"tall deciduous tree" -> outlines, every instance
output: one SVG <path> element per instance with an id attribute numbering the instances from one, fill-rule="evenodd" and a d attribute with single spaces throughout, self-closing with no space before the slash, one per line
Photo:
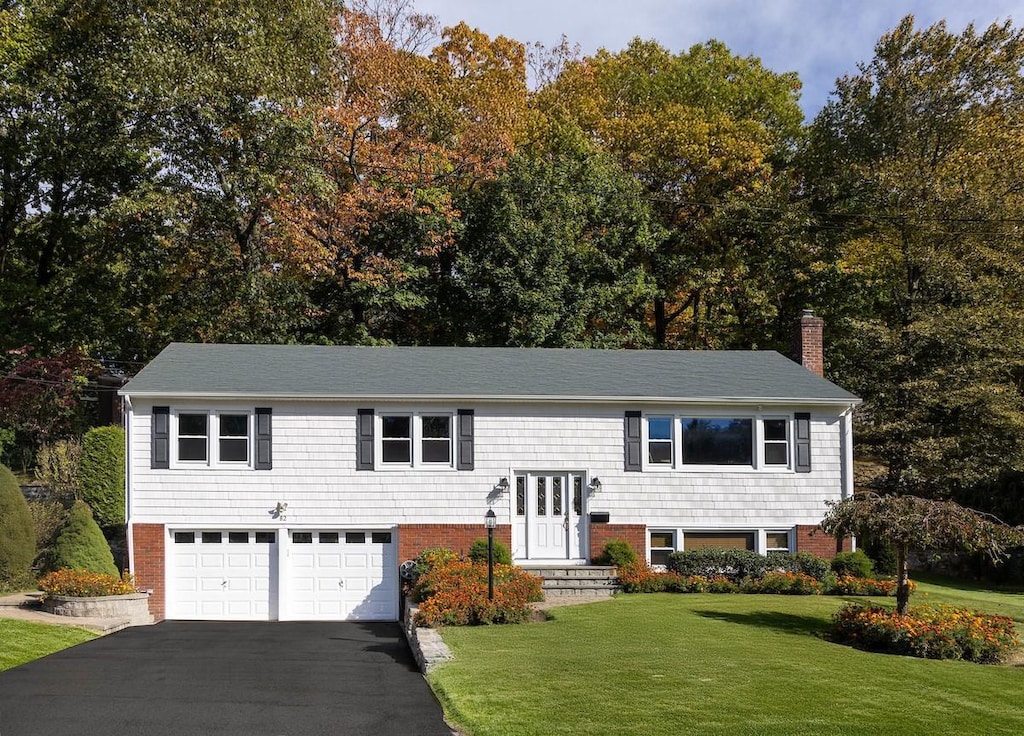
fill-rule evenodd
<path id="1" fill-rule="evenodd" d="M 1024 80 L 1024 35 L 1008 23 L 952 35 L 942 23 L 917 31 L 910 16 L 877 43 L 874 60 L 861 66 L 858 74 L 838 80 L 835 96 L 814 122 L 805 161 L 813 207 L 819 214 L 823 242 L 831 243 L 833 266 L 824 270 L 833 301 L 834 361 L 845 383 L 868 399 L 860 415 L 860 441 L 889 467 L 882 484 L 886 490 L 966 500 L 978 508 L 997 510 L 1002 476 L 1024 471 L 1024 312 L 1019 308 L 1024 290 L 1024 243 L 1019 235 L 1024 216 L 1024 99 L 1020 94 Z"/>
<path id="2" fill-rule="evenodd" d="M 513 147 L 518 119 L 525 109 L 525 65 L 523 45 L 502 38 L 492 39 L 463 25 L 444 31 L 442 43 L 427 57 L 401 39 L 422 39 L 432 19 L 413 15 L 400 22 L 377 6 L 359 2 L 344 12 L 339 29 L 333 96 L 317 115 L 315 134 L 317 172 L 296 179 L 280 192 L 274 207 L 278 222 L 277 253 L 288 269 L 301 273 L 316 285 L 321 334 L 327 340 L 361 342 L 379 339 L 409 343 L 426 339 L 417 326 L 428 305 L 424 292 L 428 274 L 439 271 L 459 222 L 453 195 L 493 176 Z M 393 28 L 404 29 L 397 39 Z"/>
<path id="3" fill-rule="evenodd" d="M 538 96 L 539 105 L 551 116 L 567 116 L 581 126 L 639 180 L 666 228 L 666 235 L 647 263 L 659 289 L 649 311 L 656 344 L 664 346 L 705 347 L 749 345 L 778 312 L 778 292 L 793 278 L 785 265 L 790 261 L 794 240 L 781 224 L 792 181 L 782 170 L 799 136 L 802 117 L 797 101 L 799 82 L 794 74 L 776 74 L 764 68 L 758 59 L 734 56 L 723 44 L 714 41 L 674 55 L 654 42 L 635 40 L 621 53 L 602 52 L 567 65 L 557 81 Z"/>

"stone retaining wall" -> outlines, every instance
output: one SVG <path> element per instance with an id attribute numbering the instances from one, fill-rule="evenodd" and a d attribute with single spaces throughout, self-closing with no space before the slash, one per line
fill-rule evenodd
<path id="1" fill-rule="evenodd" d="M 414 622 L 414 617 L 417 609 L 405 600 L 403 615 L 403 630 L 408 641 L 421 672 L 427 675 L 435 666 L 454 659 L 451 651 L 443 641 L 438 631 L 434 629 L 423 627 L 417 627 Z"/>
<path id="2" fill-rule="evenodd" d="M 94 597 L 48 596 L 42 600 L 42 609 L 48 613 L 64 616 L 94 618 L 122 618 L 127 620 L 130 625 L 141 625 L 153 623 L 153 618 L 150 614 L 148 606 L 148 593 L 135 593 L 123 595 Z"/>

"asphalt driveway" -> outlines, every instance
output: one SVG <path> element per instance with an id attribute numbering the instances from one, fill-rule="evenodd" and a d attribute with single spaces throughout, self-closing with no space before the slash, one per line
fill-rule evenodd
<path id="1" fill-rule="evenodd" d="M 164 622 L 154 626 L 132 628 L 94 640 L 0 674 L 0 735 L 9 736 L 72 734 L 107 736 L 142 734 L 149 736 L 193 734 L 263 735 L 371 734 L 375 736 L 449 736 L 439 705 L 419 672 L 397 623 L 254 623 Z"/>

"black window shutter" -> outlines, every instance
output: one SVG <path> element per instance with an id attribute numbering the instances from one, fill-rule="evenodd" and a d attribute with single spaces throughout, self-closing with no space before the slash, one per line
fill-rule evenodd
<path id="1" fill-rule="evenodd" d="M 151 439 L 151 469 L 169 469 L 169 449 L 170 443 L 169 420 L 169 406 L 155 406 L 152 410 Z"/>
<path id="2" fill-rule="evenodd" d="M 796 472 L 806 473 L 811 471 L 811 444 L 810 413 L 795 413 L 795 468 Z"/>
<path id="3" fill-rule="evenodd" d="M 632 472 L 638 472 L 642 470 L 642 416 L 640 411 L 625 411 L 624 435 L 625 441 L 625 471 Z"/>
<path id="4" fill-rule="evenodd" d="M 272 408 L 255 408 L 255 414 L 256 425 L 255 432 L 255 470 L 272 470 Z"/>
<path id="5" fill-rule="evenodd" d="M 457 419 L 457 431 L 458 451 L 457 470 L 474 470 L 474 410 L 468 409 L 459 409 Z"/>
<path id="6" fill-rule="evenodd" d="M 374 409 L 357 409 L 357 455 L 356 470 L 374 470 Z"/>

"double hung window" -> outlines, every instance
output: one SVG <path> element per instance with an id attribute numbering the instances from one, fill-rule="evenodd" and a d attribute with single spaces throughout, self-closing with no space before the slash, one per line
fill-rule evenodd
<path id="1" fill-rule="evenodd" d="M 437 413 L 379 414 L 380 436 L 380 459 L 383 467 L 413 467 L 424 466 L 451 467 L 453 463 L 453 415 Z"/>
<path id="2" fill-rule="evenodd" d="M 176 462 L 181 465 L 199 464 L 204 465 L 241 466 L 250 465 L 251 429 L 251 414 L 235 412 L 214 412 L 180 411 L 175 414 L 176 440 Z"/>

